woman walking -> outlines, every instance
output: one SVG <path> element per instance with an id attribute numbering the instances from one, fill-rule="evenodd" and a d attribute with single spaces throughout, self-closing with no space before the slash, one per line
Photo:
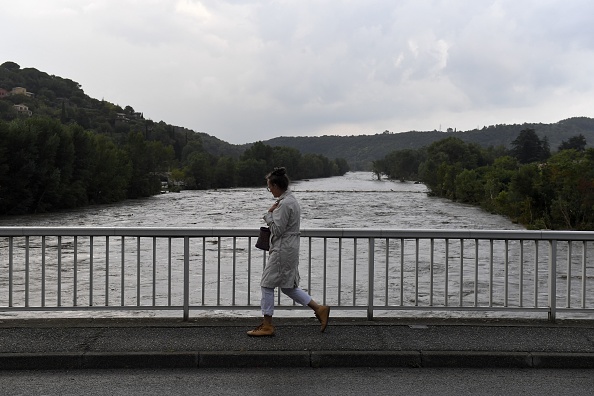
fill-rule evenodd
<path id="1" fill-rule="evenodd" d="M 298 286 L 300 278 L 298 269 L 299 261 L 300 233 L 300 216 L 301 212 L 299 204 L 289 188 L 289 179 L 284 168 L 276 168 L 266 176 L 268 189 L 277 200 L 268 210 L 263 217 L 271 232 L 269 258 L 262 275 L 261 286 L 261 305 L 263 317 L 263 322 L 256 328 L 247 332 L 248 336 L 272 336 L 276 333 L 272 321 L 274 310 L 274 289 L 279 286 L 282 292 L 298 303 L 309 306 L 314 312 L 321 324 L 321 331 L 324 332 L 328 323 L 330 307 L 317 304 L 311 296 Z"/>

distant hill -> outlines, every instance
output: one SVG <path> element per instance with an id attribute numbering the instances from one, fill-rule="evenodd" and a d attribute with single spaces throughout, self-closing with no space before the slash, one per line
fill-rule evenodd
<path id="1" fill-rule="evenodd" d="M 142 130 L 146 137 L 173 146 L 179 155 L 189 134 L 199 134 L 204 150 L 218 157 L 223 155 L 237 158 L 253 144 L 233 145 L 205 132 L 197 132 L 187 128 L 145 119 L 142 112 L 128 105 L 122 107 L 105 100 L 94 99 L 85 94 L 80 84 L 71 80 L 48 74 L 33 68 L 21 68 L 18 64 L 9 61 L 0 65 L 0 118 L 6 120 L 27 116 L 45 116 L 59 119 L 64 123 L 77 123 L 86 129 L 111 136 L 116 141 L 125 138 L 130 130 Z M 580 134 L 584 136 L 589 147 L 594 146 L 594 118 L 576 117 L 549 124 L 496 125 L 464 132 L 415 131 L 398 133 L 386 132 L 373 135 L 301 137 L 278 137 L 262 142 L 271 146 L 282 146 L 294 148 L 305 154 L 320 154 L 331 159 L 345 158 L 353 170 L 370 169 L 371 162 L 382 158 L 392 151 L 408 148 L 417 149 L 450 136 L 455 136 L 467 142 L 473 142 L 485 147 L 492 146 L 503 146 L 507 148 L 523 129 L 532 128 L 542 138 L 546 136 L 552 151 L 556 151 L 560 143 Z M 14 105 L 26 107 L 17 110 Z"/>
<path id="2" fill-rule="evenodd" d="M 389 153 L 396 150 L 421 148 L 441 139 L 454 136 L 466 142 L 475 143 L 484 147 L 495 146 L 502 146 L 508 149 L 523 129 L 534 129 L 539 137 L 548 139 L 551 151 L 555 152 L 562 141 L 566 141 L 570 138 L 581 134 L 585 137 L 588 147 L 594 147 L 594 119 L 585 117 L 576 117 L 557 122 L 552 124 L 530 123 L 508 125 L 503 124 L 462 132 L 441 132 L 437 131 L 425 132 L 416 131 L 397 133 L 386 132 L 373 135 L 342 136 L 296 137 L 278 137 L 262 142 L 272 146 L 285 146 L 295 148 L 303 153 L 314 153 L 321 154 L 330 158 L 345 158 L 353 170 L 369 169 L 372 161 L 382 158 Z"/>

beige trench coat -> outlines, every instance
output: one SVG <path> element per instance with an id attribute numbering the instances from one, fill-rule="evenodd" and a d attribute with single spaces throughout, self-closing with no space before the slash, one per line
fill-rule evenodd
<path id="1" fill-rule="evenodd" d="M 300 278 L 298 269 L 299 261 L 300 235 L 300 217 L 301 213 L 300 206 L 296 199 L 289 189 L 278 198 L 279 204 L 273 212 L 266 212 L 263 218 L 266 223 L 270 228 L 271 232 L 269 255 L 268 261 L 262 275 L 261 286 L 269 288 L 281 287 L 286 288 L 293 288 L 299 285 Z"/>

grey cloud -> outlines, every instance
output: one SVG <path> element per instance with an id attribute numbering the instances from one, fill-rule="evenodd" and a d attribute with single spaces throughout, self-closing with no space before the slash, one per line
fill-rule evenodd
<path id="1" fill-rule="evenodd" d="M 274 1 L 256 0 L 234 1 L 211 0 L 91 1 L 66 1 L 30 0 L 26 2 L 8 2 L 0 7 L 8 32 L 18 28 L 15 24 L 31 27 L 22 33 L 20 46 L 6 43 L 5 56 L 25 67 L 34 67 L 77 80 L 88 94 L 143 111 L 146 117 L 206 132 L 229 141 L 239 143 L 281 135 L 352 131 L 371 132 L 434 129 L 445 119 L 454 126 L 514 122 L 523 114 L 563 118 L 573 115 L 593 116 L 594 114 L 567 114 L 575 108 L 594 108 L 594 83 L 590 71 L 594 56 L 594 3 L 584 0 L 464 0 Z M 38 48 L 39 36 L 53 43 L 51 51 Z M 72 57 L 72 48 L 77 48 L 77 57 Z M 37 15 L 27 9 L 38 8 Z"/>

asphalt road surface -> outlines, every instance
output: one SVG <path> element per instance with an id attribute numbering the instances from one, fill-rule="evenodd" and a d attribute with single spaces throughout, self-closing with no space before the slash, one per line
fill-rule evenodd
<path id="1" fill-rule="evenodd" d="M 592 395 L 594 391 L 594 370 L 510 369 L 425 369 L 396 368 L 292 369 L 193 369 L 171 370 L 85 370 L 63 371 L 0 371 L 0 394 L 8 396 L 25 395 L 58 395 L 62 396 L 75 395 L 93 396 L 98 395 L 177 395 L 301 395 L 457 395 Z"/>

